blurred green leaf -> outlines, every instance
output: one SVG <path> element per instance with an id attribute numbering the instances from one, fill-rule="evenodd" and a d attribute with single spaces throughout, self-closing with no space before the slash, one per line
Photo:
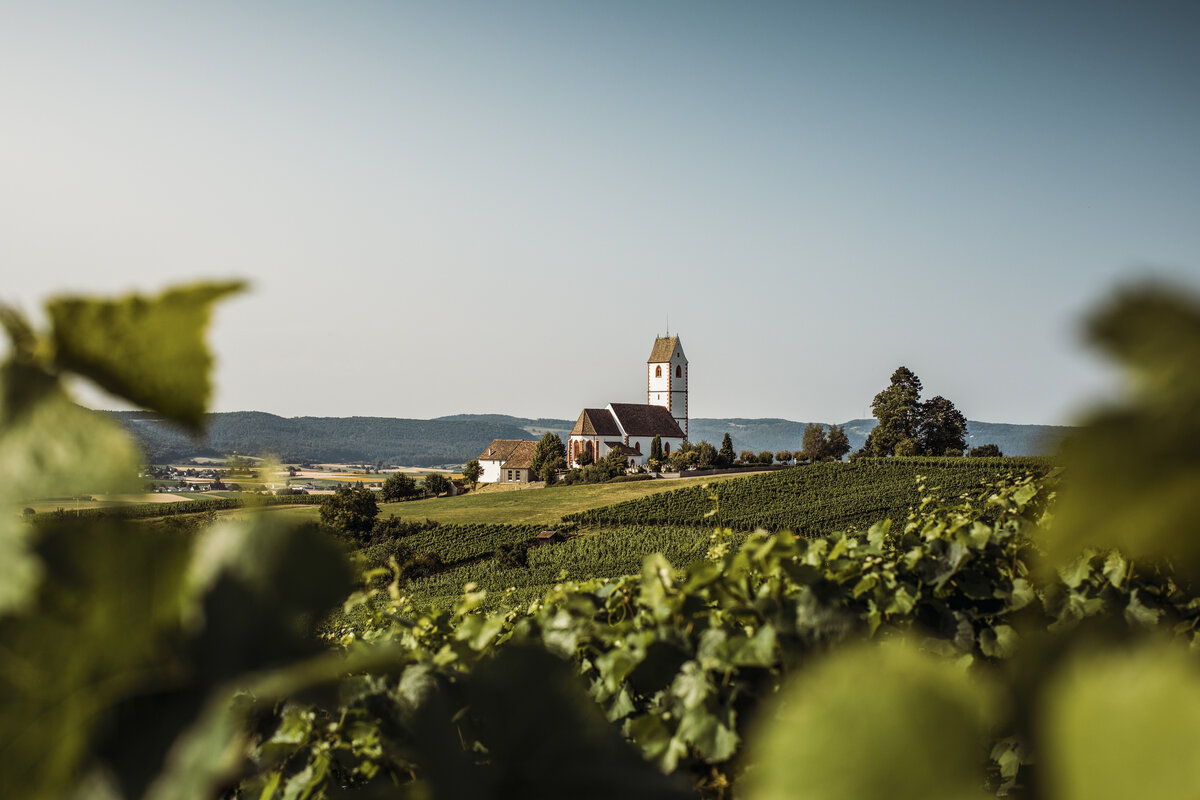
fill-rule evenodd
<path id="1" fill-rule="evenodd" d="M 1170 558 L 1193 577 L 1200 577 L 1200 538 L 1180 534 L 1191 529 L 1200 510 L 1200 371 L 1200 299 L 1185 290 L 1152 286 L 1124 291 L 1089 322 L 1091 340 L 1114 358 L 1125 371 L 1128 389 L 1125 401 L 1098 412 L 1062 450 L 1070 484 L 1061 494 L 1053 534 L 1044 543 L 1058 564 L 1067 561 L 1087 547 L 1105 550 L 1116 548 L 1132 560 Z"/>
<path id="2" fill-rule="evenodd" d="M 690 798 L 685 788 L 641 759 L 582 690 L 570 665 L 542 650 L 518 645 L 503 649 L 497 657 L 481 663 L 464 683 L 470 712 L 489 755 L 489 765 L 476 771 L 477 800 L 507 797 L 629 798 Z M 462 775 L 442 774 L 436 768 L 442 758 L 427 758 L 435 796 L 459 796 L 448 790 L 461 784 Z M 445 761 L 446 768 L 453 768 L 453 761 Z"/>
<path id="3" fill-rule="evenodd" d="M 0 368 L 0 477 L 0 590 L 0 613 L 23 607 L 30 598 L 42 571 L 26 544 L 33 531 L 16 516 L 22 505 L 37 498 L 88 496 L 97 493 L 137 489 L 140 452 L 122 428 L 105 416 L 74 404 L 59 387 L 55 379 L 34 366 L 9 362 Z"/>
<path id="4" fill-rule="evenodd" d="M 1045 688 L 1040 706 L 1044 710 L 1041 752 L 1038 759 L 1047 780 L 1041 796 L 1065 800 L 1127 800 L 1131 798 L 1194 798 L 1200 785 L 1200 761 L 1194 752 L 1200 737 L 1200 678 L 1193 658 L 1182 647 L 1155 643 L 1130 652 L 1083 652 Z"/>
<path id="5" fill-rule="evenodd" d="M 107 301 L 68 297 L 52 300 L 47 307 L 52 326 L 56 365 L 83 375 L 109 391 L 159 413 L 166 418 L 194 431 L 201 429 L 211 390 L 209 373 L 212 360 L 203 341 L 213 301 L 244 289 L 242 281 L 173 288 L 155 297 L 136 295 Z"/>
<path id="6" fill-rule="evenodd" d="M 860 645 L 836 652 L 815 666 L 796 675 L 782 695 L 774 714 L 765 720 L 749 744 L 746 797 L 750 800 L 788 800 L 805 797 L 839 800 L 886 797 L 895 800 L 954 800 L 981 795 L 982 767 L 988 752 L 983 735 L 989 693 L 954 664 L 925 655 L 906 643 L 892 642 L 880 645 Z"/>
<path id="7" fill-rule="evenodd" d="M 46 578 L 38 588 L 36 611 L 24 615 L 0 617 L 0 745 L 7 796 L 63 796 L 77 775 L 106 708 L 148 684 L 154 685 L 179 665 L 183 601 L 180 589 L 191 542 L 181 537 L 165 537 L 147 529 L 126 529 L 113 522 L 93 522 L 81 526 L 68 520 L 42 530 L 35 549 L 46 568 Z"/>

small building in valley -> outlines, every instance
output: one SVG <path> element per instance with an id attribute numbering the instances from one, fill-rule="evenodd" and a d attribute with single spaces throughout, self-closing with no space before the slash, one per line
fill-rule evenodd
<path id="1" fill-rule="evenodd" d="M 496 439 L 492 441 L 478 457 L 481 469 L 479 483 L 527 483 L 537 478 L 532 475 L 532 461 L 537 441 Z"/>

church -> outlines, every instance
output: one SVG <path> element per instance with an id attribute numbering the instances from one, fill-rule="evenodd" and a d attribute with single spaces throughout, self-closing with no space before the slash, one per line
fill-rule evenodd
<path id="1" fill-rule="evenodd" d="M 688 436 L 688 363 L 678 336 L 657 337 L 647 363 L 647 400 L 645 404 L 611 403 L 603 408 L 584 408 L 573 428 L 567 446 L 568 464 L 574 468 L 585 451 L 595 460 L 603 459 L 615 449 L 625 454 L 629 467 L 643 466 L 649 457 L 651 442 L 656 435 L 660 437 L 664 457 L 680 447 Z"/>

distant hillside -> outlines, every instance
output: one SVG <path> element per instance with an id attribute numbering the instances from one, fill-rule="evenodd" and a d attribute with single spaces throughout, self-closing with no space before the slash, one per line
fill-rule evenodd
<path id="1" fill-rule="evenodd" d="M 207 436 L 194 440 L 149 415 L 135 411 L 116 414 L 139 439 L 151 463 L 184 460 L 200 456 L 220 456 L 235 452 L 248 455 L 275 454 L 287 462 L 318 461 L 369 463 L 380 461 L 390 464 L 431 467 L 458 465 L 476 456 L 494 438 L 522 439 L 530 437 L 526 429 L 504 421 L 465 420 L 426 420 L 372 417 L 307 417 L 285 418 L 258 411 L 209 414 Z"/>
<path id="2" fill-rule="evenodd" d="M 305 417 L 287 418 L 261 412 L 240 412 L 209 414 L 207 436 L 194 440 L 145 412 L 115 412 L 140 441 L 151 463 L 188 460 L 197 457 L 220 457 L 234 452 L 249 455 L 275 454 L 286 461 L 332 461 L 432 467 L 458 465 L 477 456 L 493 438 L 534 439 L 549 431 L 566 438 L 575 421 L 549 418 L 521 418 L 505 415 L 457 415 L 428 420 L 373 417 Z M 798 450 L 806 423 L 774 418 L 691 419 L 690 439 L 719 444 L 725 432 L 730 433 L 736 451 Z M 1056 441 L 1070 429 L 1058 426 L 1014 425 L 969 421 L 970 445 L 996 443 L 1006 455 L 1029 456 L 1050 454 Z M 852 449 L 860 448 L 877 421 L 872 419 L 844 422 Z"/>

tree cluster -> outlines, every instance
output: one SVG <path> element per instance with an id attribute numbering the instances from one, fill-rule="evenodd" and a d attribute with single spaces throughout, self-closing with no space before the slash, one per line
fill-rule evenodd
<path id="1" fill-rule="evenodd" d="M 801 450 L 795 454 L 797 460 L 814 463 L 840 460 L 851 450 L 844 426 L 830 425 L 827 432 L 826 427 L 818 423 L 810 423 L 806 427 L 802 437 Z"/>
<path id="2" fill-rule="evenodd" d="M 417 496 L 419 492 L 415 481 L 412 477 L 399 473 L 393 473 L 383 483 L 381 495 L 384 502 L 400 502 Z"/>
<path id="3" fill-rule="evenodd" d="M 372 529 L 379 511 L 377 502 L 373 492 L 360 483 L 353 486 L 342 485 L 323 501 L 320 508 L 320 518 L 322 523 L 345 534 L 364 538 Z"/>
<path id="4" fill-rule="evenodd" d="M 961 455 L 966 446 L 966 419 L 948 399 L 938 395 L 923 403 L 920 398 L 922 387 L 920 379 L 905 367 L 901 366 L 892 374 L 890 385 L 874 397 L 871 410 L 879 423 L 868 437 L 863 449 L 864 455 L 877 456 Z"/>

